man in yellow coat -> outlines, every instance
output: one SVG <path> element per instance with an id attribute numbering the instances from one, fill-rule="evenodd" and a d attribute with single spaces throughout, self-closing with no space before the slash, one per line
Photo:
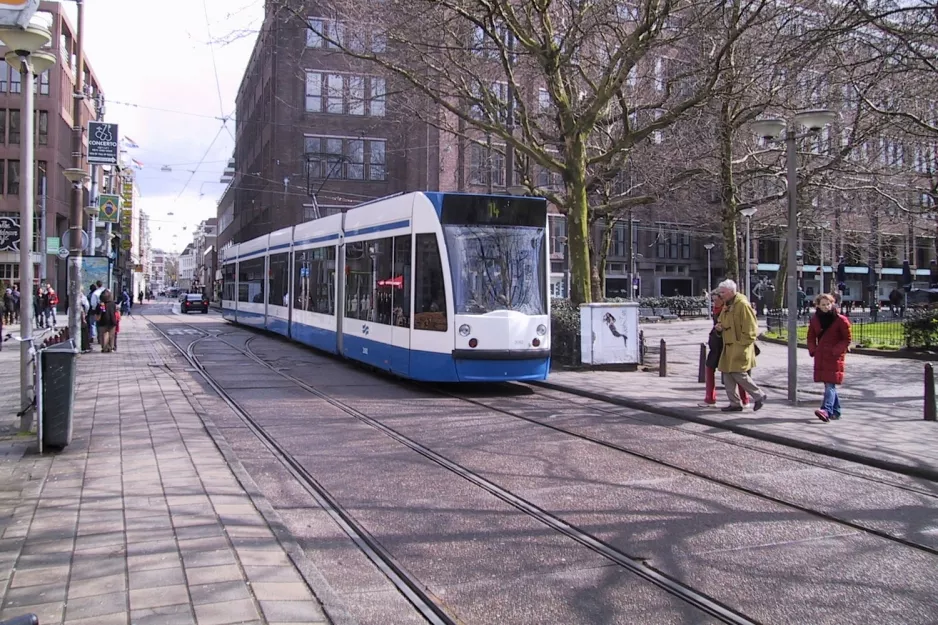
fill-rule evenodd
<path id="1" fill-rule="evenodd" d="M 755 366 L 755 342 L 758 331 L 757 321 L 751 305 L 747 298 L 738 291 L 736 283 L 731 280 L 725 280 L 718 286 L 718 296 L 725 303 L 715 329 L 720 332 L 723 340 L 723 350 L 717 367 L 724 375 L 725 390 L 731 405 L 720 409 L 724 412 L 739 412 L 743 409 L 737 388 L 738 384 L 754 398 L 753 410 L 758 411 L 764 406 L 767 396 L 752 380 L 749 373 Z"/>

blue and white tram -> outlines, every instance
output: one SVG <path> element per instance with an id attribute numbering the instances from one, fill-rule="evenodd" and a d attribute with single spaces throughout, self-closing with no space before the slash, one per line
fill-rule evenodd
<path id="1" fill-rule="evenodd" d="M 338 214 L 288 228 L 222 250 L 223 314 L 227 320 L 279 333 L 295 341 L 416 380 L 446 382 L 472 382 L 546 379 L 550 367 L 549 260 L 546 201 L 541 198 L 420 192 L 380 199 Z"/>

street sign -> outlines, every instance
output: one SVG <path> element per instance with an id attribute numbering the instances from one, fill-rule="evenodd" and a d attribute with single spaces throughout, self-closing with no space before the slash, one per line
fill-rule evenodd
<path id="1" fill-rule="evenodd" d="M 47 254 L 51 254 L 54 255 L 61 246 L 60 237 L 47 237 L 46 242 L 46 246 Z"/>
<path id="2" fill-rule="evenodd" d="M 121 241 L 121 249 L 126 251 L 131 249 L 132 247 L 132 243 L 129 239 L 125 239 Z"/>
<path id="3" fill-rule="evenodd" d="M 0 26 L 17 26 L 25 28 L 29 23 L 31 19 L 39 9 L 40 0 L 0 0 Z"/>
<path id="4" fill-rule="evenodd" d="M 69 252 L 68 248 L 64 247 L 60 247 L 58 250 L 56 255 L 61 259 L 65 259 L 69 256 Z"/>
<path id="5" fill-rule="evenodd" d="M 98 217 L 98 221 L 105 223 L 119 223 L 120 219 L 120 203 L 121 199 L 119 195 L 101 194 L 98 201 L 99 208 Z"/>
<path id="6" fill-rule="evenodd" d="M 72 230 L 67 230 L 60 236 L 61 246 L 71 250 L 70 234 Z M 80 239 L 80 246 L 82 250 L 87 249 L 89 241 L 89 234 L 82 229 Z"/>
<path id="7" fill-rule="evenodd" d="M 90 164 L 106 164 L 115 165 L 118 163 L 119 149 L 118 124 L 90 121 L 89 125 L 88 146 L 88 155 L 87 159 Z"/>

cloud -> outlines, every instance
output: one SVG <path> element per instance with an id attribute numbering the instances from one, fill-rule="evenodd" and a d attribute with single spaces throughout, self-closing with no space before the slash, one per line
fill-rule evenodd
<path id="1" fill-rule="evenodd" d="M 140 147 L 129 151 L 130 156 L 144 163 L 144 170 L 136 172 L 141 192 L 141 206 L 151 217 L 154 247 L 181 250 L 190 240 L 195 225 L 201 220 L 215 215 L 215 205 L 225 186 L 217 183 L 234 148 L 234 119 L 228 120 L 228 130 L 222 130 L 220 117 L 233 116 L 235 96 L 253 46 L 255 32 L 263 19 L 264 0 L 204 0 L 181 0 L 154 1 L 99 0 L 85 3 L 85 49 L 107 101 L 106 121 L 119 123 L 121 134 L 132 137 Z M 77 24 L 74 3 L 65 5 L 73 25 Z M 162 165 L 170 165 L 172 172 L 161 172 Z"/>

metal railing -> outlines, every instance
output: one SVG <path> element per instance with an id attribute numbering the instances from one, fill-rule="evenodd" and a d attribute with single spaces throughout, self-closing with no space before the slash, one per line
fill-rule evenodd
<path id="1" fill-rule="evenodd" d="M 858 314 L 849 316 L 852 325 L 853 344 L 859 347 L 865 347 L 895 349 L 907 347 L 904 325 L 898 316 L 894 317 L 887 311 L 880 311 L 879 315 L 874 316 L 869 313 Z M 788 315 L 783 311 L 772 311 L 766 317 L 768 335 L 787 341 L 788 337 Z M 803 314 L 798 316 L 798 342 L 806 342 L 807 328 L 811 318 L 811 314 Z"/>

